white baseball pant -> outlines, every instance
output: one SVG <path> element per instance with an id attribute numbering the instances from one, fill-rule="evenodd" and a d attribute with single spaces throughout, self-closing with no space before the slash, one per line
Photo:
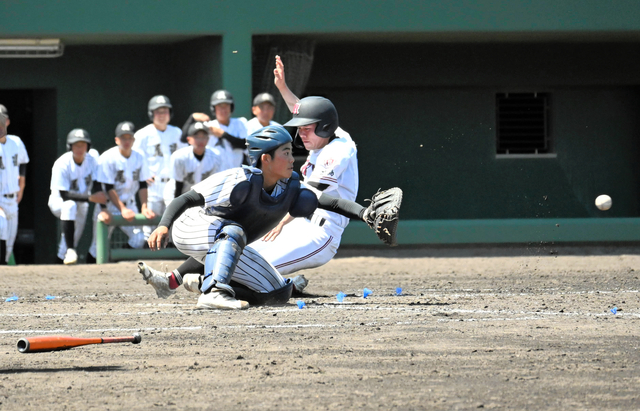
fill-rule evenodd
<path id="1" fill-rule="evenodd" d="M 75 221 L 74 242 L 74 248 L 76 248 L 84 231 L 89 204 L 88 202 L 77 202 L 70 200 L 65 201 L 60 197 L 51 196 L 49 199 L 48 205 L 54 216 L 64 221 Z M 64 237 L 64 233 L 62 233 L 57 255 L 59 259 L 63 259 L 67 250 L 67 246 Z"/>

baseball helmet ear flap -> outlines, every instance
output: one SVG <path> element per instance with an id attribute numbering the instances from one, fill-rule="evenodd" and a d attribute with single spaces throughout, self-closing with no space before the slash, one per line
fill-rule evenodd
<path id="1" fill-rule="evenodd" d="M 82 141 L 87 143 L 87 153 L 90 149 L 91 141 L 89 134 L 86 130 L 80 128 L 76 128 L 69 132 L 67 136 L 67 150 L 70 151 L 71 147 L 74 143 Z"/>
<path id="2" fill-rule="evenodd" d="M 164 107 L 169 108 L 170 112 L 170 119 L 173 114 L 172 105 L 168 97 L 163 95 L 156 95 L 149 100 L 148 107 L 148 115 L 149 119 L 153 122 L 154 116 L 153 111 L 159 108 Z"/>
<path id="3" fill-rule="evenodd" d="M 219 104 L 225 103 L 230 104 L 231 112 L 232 114 L 235 107 L 233 95 L 229 91 L 225 90 L 216 90 L 212 95 L 210 101 L 210 110 L 213 116 L 215 113 L 215 106 Z"/>

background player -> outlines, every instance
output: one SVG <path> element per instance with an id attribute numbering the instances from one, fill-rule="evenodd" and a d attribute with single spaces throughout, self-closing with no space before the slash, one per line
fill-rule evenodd
<path id="1" fill-rule="evenodd" d="M 74 129 L 67 135 L 67 147 L 69 151 L 57 159 L 53 166 L 50 186 L 51 190 L 48 205 L 53 214 L 61 220 L 62 237 L 60 242 L 57 256 L 65 264 L 76 264 L 78 259 L 76 248 L 84 230 L 89 205 L 89 201 L 106 204 L 106 194 L 102 191 L 101 184 L 95 181 L 95 175 L 98 161 L 88 153 L 91 143 L 90 137 L 87 131 L 82 129 Z"/>
<path id="2" fill-rule="evenodd" d="M 29 161 L 26 151 L 20 139 L 7 136 L 8 117 L 0 111 L 0 232 L 0 264 L 7 264 L 12 253 L 18 229 L 18 204 L 22 197 L 26 179 L 26 165 Z"/>
<path id="3" fill-rule="evenodd" d="M 16 135 L 11 134 L 7 134 L 7 137 L 13 140 L 18 145 L 20 150 L 19 159 L 19 164 L 26 164 L 30 162 L 29 158 L 28 153 L 24 144 L 20 137 Z M 18 204 L 21 202 L 24 192 L 26 185 L 26 167 L 25 169 L 25 173 L 20 175 L 19 179 L 19 183 L 20 191 L 18 192 L 17 199 Z M 8 128 L 11 122 L 9 116 L 8 109 L 4 105 L 0 104 L 0 113 L 4 114 L 7 118 L 6 124 L 8 133 Z"/>
<path id="4" fill-rule="evenodd" d="M 181 140 L 182 131 L 178 128 L 169 124 L 172 116 L 172 106 L 169 98 L 163 95 L 156 95 L 149 100 L 147 114 L 152 123 L 142 128 L 135 133 L 135 141 L 132 149 L 139 151 L 145 157 L 149 172 L 147 205 L 156 215 L 161 215 L 165 210 L 164 195 L 165 187 L 171 176 L 170 161 L 170 156 L 179 148 L 186 146 Z M 145 239 L 156 227 L 144 226 Z"/>
<path id="5" fill-rule="evenodd" d="M 263 127 L 270 125 L 276 125 L 280 124 L 272 120 L 274 116 L 276 104 L 272 95 L 266 92 L 256 95 L 252 104 L 252 112 L 255 117 L 245 123 L 248 135 Z"/>
<path id="6" fill-rule="evenodd" d="M 100 156 L 97 171 L 97 181 L 103 184 L 109 200 L 105 209 L 101 210 L 97 218 L 108 224 L 112 214 L 119 214 L 128 221 L 132 221 L 138 212 L 138 208 L 135 199 L 136 193 L 138 193 L 141 205 L 141 213 L 147 218 L 154 218 L 156 214 L 147 206 L 147 189 L 148 169 L 144 158 L 142 154 L 132 149 L 134 141 L 135 126 L 130 122 L 125 121 L 117 124 L 115 141 L 117 145 L 106 151 Z M 141 227 L 135 226 L 121 226 L 120 229 L 128 236 L 128 245 L 133 248 L 142 248 L 146 242 Z M 94 221 L 94 239 L 90 251 L 91 256 L 96 257 L 95 230 L 96 224 Z M 110 227 L 110 231 L 116 227 Z"/>
<path id="7" fill-rule="evenodd" d="M 170 162 L 170 167 L 172 180 L 166 185 L 165 192 L 165 201 L 167 205 L 175 198 L 189 191 L 193 185 L 220 171 L 223 159 L 219 151 L 211 148 L 207 146 L 209 139 L 209 132 L 207 127 L 201 122 L 194 122 L 189 129 L 187 139 L 190 146 L 179 149 L 171 155 Z"/>
<path id="8" fill-rule="evenodd" d="M 204 113 L 194 113 L 188 118 L 183 127 L 183 137 L 185 137 L 189 128 L 193 122 L 198 121 L 203 122 L 209 129 L 210 137 L 209 146 L 220 151 L 224 160 L 222 170 L 241 166 L 243 164 L 249 164 L 245 148 L 247 133 L 244 121 L 238 118 L 231 117 L 235 106 L 233 97 L 230 92 L 223 90 L 217 90 L 212 95 L 210 101 L 210 110 L 215 120 L 210 120 L 209 116 Z"/>

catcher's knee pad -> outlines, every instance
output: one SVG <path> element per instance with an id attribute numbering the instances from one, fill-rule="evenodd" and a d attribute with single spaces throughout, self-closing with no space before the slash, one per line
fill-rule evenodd
<path id="1" fill-rule="evenodd" d="M 281 288 L 267 293 L 261 293 L 253 291 L 242 285 L 232 281 L 231 284 L 234 290 L 236 298 L 242 300 L 249 302 L 249 304 L 253 306 L 262 305 L 273 305 L 286 304 L 291 297 L 293 289 L 293 282 L 289 279 L 287 279 L 287 284 Z"/>
<path id="2" fill-rule="evenodd" d="M 213 246 L 207 253 L 205 260 L 205 273 L 201 288 L 202 293 L 207 293 L 214 287 L 223 289 L 235 295 L 233 288 L 229 284 L 238 261 L 246 244 L 246 236 L 242 227 L 235 225 L 227 225 L 222 228 L 217 236 Z"/>

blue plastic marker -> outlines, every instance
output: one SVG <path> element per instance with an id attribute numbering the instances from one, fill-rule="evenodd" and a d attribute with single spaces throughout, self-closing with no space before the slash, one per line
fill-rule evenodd
<path id="1" fill-rule="evenodd" d="M 16 301 L 20 298 L 18 296 L 14 294 L 13 296 L 6 299 L 5 301 L 8 302 Z"/>
<path id="2" fill-rule="evenodd" d="M 44 298 L 47 300 L 52 300 L 56 298 L 57 297 L 50 295 L 48 295 Z"/>
<path id="3" fill-rule="evenodd" d="M 401 287 L 397 287 L 396 290 L 396 295 L 401 295 L 402 293 L 402 289 Z"/>
<path id="4" fill-rule="evenodd" d="M 303 300 L 299 300 L 296 302 L 299 309 L 303 309 L 306 305 Z"/>
<path id="5" fill-rule="evenodd" d="M 363 298 L 367 298 L 368 296 L 372 294 L 372 291 L 367 288 L 364 288 L 363 293 Z"/>
<path id="6" fill-rule="evenodd" d="M 610 310 L 614 315 L 617 314 L 617 307 L 615 307 Z"/>
<path id="7" fill-rule="evenodd" d="M 336 296 L 338 302 L 343 302 L 343 301 L 346 296 L 346 294 L 342 292 L 339 292 Z"/>

